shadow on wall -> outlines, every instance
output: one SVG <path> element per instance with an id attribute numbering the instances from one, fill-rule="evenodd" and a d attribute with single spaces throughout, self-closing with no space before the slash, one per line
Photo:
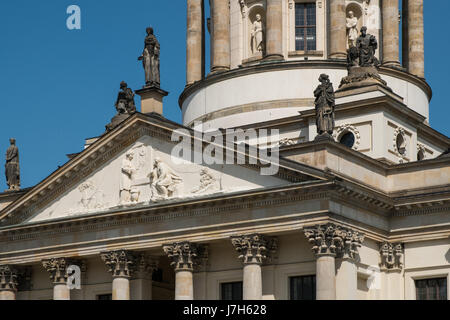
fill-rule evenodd
<path id="1" fill-rule="evenodd" d="M 446 254 L 445 256 L 448 263 L 449 262 L 450 264 L 450 249 L 449 249 Z"/>

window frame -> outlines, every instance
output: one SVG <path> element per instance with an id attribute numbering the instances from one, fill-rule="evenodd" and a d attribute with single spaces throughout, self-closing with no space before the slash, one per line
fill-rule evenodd
<path id="1" fill-rule="evenodd" d="M 437 276 L 433 277 L 428 277 L 416 279 L 412 279 L 414 280 L 415 294 L 415 300 L 422 301 L 437 301 L 448 300 L 449 298 L 448 293 L 449 285 L 448 281 L 448 277 L 444 276 Z M 429 293 L 427 289 L 426 292 L 426 298 L 424 299 L 419 299 L 418 295 L 418 291 L 419 287 L 417 286 L 417 282 L 430 281 L 432 280 L 444 280 L 445 282 L 445 291 L 446 299 L 429 299 Z M 439 288 L 441 287 L 436 287 L 437 292 L 436 292 L 438 297 L 439 295 Z"/>
<path id="2" fill-rule="evenodd" d="M 294 33 L 294 48 L 296 52 L 313 52 L 317 51 L 317 12 L 316 1 L 312 2 L 294 2 L 294 19 L 293 23 Z M 297 26 L 296 20 L 297 12 L 297 7 L 302 5 L 302 9 L 304 17 L 304 22 L 303 26 Z M 314 48 L 308 48 L 308 29 L 313 27 L 315 31 L 314 34 L 315 41 Z M 303 41 L 304 46 L 303 50 L 297 48 L 297 30 L 302 28 L 303 32 L 304 42 Z M 308 25 L 308 17 L 307 12 L 308 4 L 314 9 L 314 25 Z"/>
<path id="3" fill-rule="evenodd" d="M 303 274 L 299 275 L 292 275 L 288 276 L 288 300 L 295 301 L 312 301 L 317 300 L 317 293 L 316 288 L 317 282 L 317 278 L 316 274 Z M 292 287 L 291 289 L 292 279 L 295 278 L 305 278 L 308 277 L 314 278 L 313 287 L 313 293 L 315 293 L 314 299 L 312 300 L 293 300 L 292 293 Z"/>
<path id="4" fill-rule="evenodd" d="M 224 282 L 220 282 L 219 287 L 219 300 L 222 301 L 242 301 L 243 299 L 243 281 L 231 281 L 227 282 L 223 281 Z M 241 292 L 242 300 L 224 300 L 223 295 L 223 286 L 226 285 L 233 285 L 236 284 L 241 284 Z M 233 293 L 232 294 L 233 296 Z"/>

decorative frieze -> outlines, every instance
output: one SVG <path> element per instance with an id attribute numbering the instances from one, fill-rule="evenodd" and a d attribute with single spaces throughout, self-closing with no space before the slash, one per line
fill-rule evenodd
<path id="1" fill-rule="evenodd" d="M 137 260 L 135 255 L 132 252 L 124 250 L 117 250 L 113 251 L 100 253 L 101 258 L 105 263 L 108 268 L 108 272 L 112 274 L 113 278 L 130 278 L 136 269 L 136 264 Z"/>
<path id="2" fill-rule="evenodd" d="M 12 266 L 8 265 L 2 265 L 4 266 L 0 266 L 0 291 L 17 291 L 18 285 L 18 272 L 16 268 Z"/>
<path id="3" fill-rule="evenodd" d="M 257 264 L 261 265 L 265 260 L 271 257 L 277 248 L 277 239 L 258 234 L 251 235 L 247 235 L 232 237 L 231 240 L 232 243 L 239 255 L 238 258 L 242 260 L 244 264 Z"/>
<path id="4" fill-rule="evenodd" d="M 404 246 L 400 243 L 395 243 L 385 242 L 380 245 L 380 253 L 381 261 L 380 265 L 381 269 L 403 269 L 403 264 Z"/>
<path id="5" fill-rule="evenodd" d="M 205 247 L 201 245 L 189 242 L 179 242 L 171 244 L 162 246 L 165 253 L 166 253 L 171 261 L 171 265 L 175 268 L 175 271 L 189 271 L 193 272 L 195 266 L 199 264 L 201 255 L 202 257 Z"/>
<path id="6" fill-rule="evenodd" d="M 364 235 L 349 228 L 347 228 L 331 223 L 325 225 L 321 225 L 305 228 L 304 233 L 308 240 L 313 245 L 312 249 L 316 256 L 330 255 L 340 258 L 358 260 L 358 251 L 364 240 Z"/>
<path id="7" fill-rule="evenodd" d="M 42 261 L 42 264 L 46 271 L 50 273 L 50 278 L 54 284 L 62 284 L 67 283 L 67 276 L 68 278 L 67 269 L 74 262 L 66 258 L 52 258 L 50 259 L 46 259 Z"/>

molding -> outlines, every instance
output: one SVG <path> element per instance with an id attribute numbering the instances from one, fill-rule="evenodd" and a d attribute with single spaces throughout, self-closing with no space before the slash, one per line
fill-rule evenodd
<path id="1" fill-rule="evenodd" d="M 298 69 L 338 69 L 347 70 L 347 65 L 346 61 L 326 60 L 311 60 L 307 61 L 290 61 L 267 63 L 242 67 L 218 74 L 211 75 L 207 78 L 196 82 L 186 87 L 179 97 L 179 106 L 181 110 L 184 102 L 190 95 L 199 90 L 218 82 L 248 75 L 253 74 L 271 71 L 276 71 Z M 418 86 L 427 94 L 429 101 L 431 101 L 432 95 L 432 90 L 428 83 L 423 79 L 404 71 L 386 67 L 380 67 L 380 75 L 384 74 L 410 82 Z"/>

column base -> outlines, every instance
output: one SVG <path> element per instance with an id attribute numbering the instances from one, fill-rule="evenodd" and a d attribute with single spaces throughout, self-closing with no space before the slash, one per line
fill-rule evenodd
<path id="1" fill-rule="evenodd" d="M 336 53 L 330 54 L 329 59 L 336 60 L 345 60 L 346 62 L 347 58 L 347 53 L 343 52 L 339 52 L 341 53 Z"/>
<path id="2" fill-rule="evenodd" d="M 404 71 L 405 70 L 402 66 L 399 61 L 383 61 L 382 65 L 383 67 L 387 67 L 396 69 Z"/>

